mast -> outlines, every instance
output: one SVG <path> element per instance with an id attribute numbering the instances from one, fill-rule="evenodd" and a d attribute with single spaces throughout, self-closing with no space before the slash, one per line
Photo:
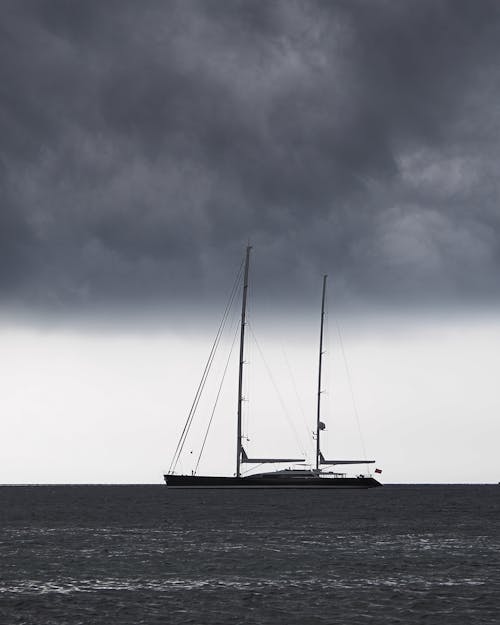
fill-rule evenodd
<path id="1" fill-rule="evenodd" d="M 240 335 L 239 366 L 238 389 L 237 429 L 237 447 L 236 470 L 236 477 L 240 477 L 241 473 L 240 467 L 241 463 L 241 458 L 242 446 L 241 442 L 242 438 L 242 405 L 244 400 L 243 395 L 243 376 L 244 354 L 244 345 L 246 318 L 246 310 L 248 286 L 249 265 L 251 246 L 247 246 L 246 251 L 243 287 Z"/>
<path id="2" fill-rule="evenodd" d="M 321 452 L 320 449 L 320 431 L 324 429 L 324 425 L 321 421 L 321 400 L 322 370 L 323 346 L 325 303 L 327 275 L 323 275 L 323 279 L 322 298 L 321 313 L 320 332 L 319 353 L 318 380 L 317 401 L 317 411 L 316 434 L 316 470 L 319 470 Z"/>

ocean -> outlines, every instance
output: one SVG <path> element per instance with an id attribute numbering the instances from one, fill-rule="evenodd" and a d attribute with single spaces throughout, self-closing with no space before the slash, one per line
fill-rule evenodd
<path id="1" fill-rule="evenodd" d="M 169 491 L 165 486 L 50 486 L 0 487 L 0 624 L 5 625 L 119 624 L 276 625 L 449 624 L 500 624 L 500 485 L 400 486 L 360 491 L 305 492 L 301 491 Z"/>

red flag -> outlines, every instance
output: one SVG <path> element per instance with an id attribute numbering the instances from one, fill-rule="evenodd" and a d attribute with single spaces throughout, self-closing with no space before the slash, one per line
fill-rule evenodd
<path id="1" fill-rule="evenodd" d="M 382 472 L 382 470 L 378 468 L 376 468 L 374 472 L 378 474 L 381 474 Z"/>

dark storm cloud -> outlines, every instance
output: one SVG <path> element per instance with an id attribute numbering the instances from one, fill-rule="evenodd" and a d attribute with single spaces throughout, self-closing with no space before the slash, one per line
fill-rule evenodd
<path id="1" fill-rule="evenodd" d="M 229 282 L 247 239 L 252 241 L 263 293 L 273 290 L 310 293 L 325 270 L 335 277 L 338 295 L 354 305 L 420 303 L 472 305 L 496 299 L 499 262 L 499 115 L 500 9 L 497 2 L 382 1 L 308 2 L 139 2 L 53 0 L 26 2 L 2 2 L 0 25 L 0 294 L 5 307 L 40 310 L 145 308 L 185 301 L 194 287 L 217 291 Z"/>

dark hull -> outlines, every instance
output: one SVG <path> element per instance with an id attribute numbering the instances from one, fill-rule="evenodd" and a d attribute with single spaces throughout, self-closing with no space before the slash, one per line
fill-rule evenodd
<path id="1" fill-rule="evenodd" d="M 170 488 L 211 489 L 240 489 L 244 488 L 259 489 L 267 488 L 284 489 L 364 489 L 382 486 L 379 482 L 371 477 L 344 478 L 314 477 L 275 477 L 271 476 L 261 477 L 219 477 L 176 475 L 164 475 L 165 483 Z"/>

